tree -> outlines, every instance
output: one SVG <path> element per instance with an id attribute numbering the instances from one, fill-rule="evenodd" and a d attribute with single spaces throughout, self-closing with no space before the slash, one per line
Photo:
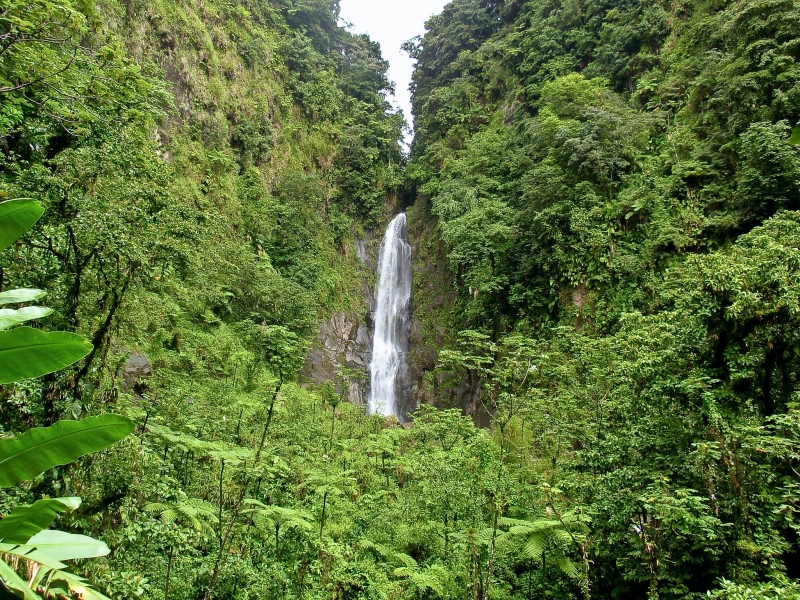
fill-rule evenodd
<path id="1" fill-rule="evenodd" d="M 509 529 L 499 537 L 498 543 L 502 545 L 519 540 L 522 544 L 520 556 L 540 565 L 542 597 L 547 598 L 546 573 L 548 552 L 551 563 L 555 564 L 556 568 L 569 577 L 577 580 L 581 578 L 586 598 L 590 597 L 588 587 L 588 572 L 582 573 L 580 568 L 569 557 L 570 552 L 581 548 L 585 536 L 586 522 L 580 515 L 569 513 L 561 515 L 555 513 L 553 507 L 547 506 L 548 514 L 543 517 L 524 520 L 505 518 L 502 524 Z M 532 598 L 531 594 L 532 582 L 532 568 L 528 582 L 528 598 Z"/>
<path id="2" fill-rule="evenodd" d="M 280 560 L 280 535 L 282 529 L 294 528 L 304 530 L 311 530 L 310 515 L 302 510 L 267 505 L 255 500 L 247 500 L 246 505 L 253 507 L 245 510 L 245 514 L 249 514 L 257 526 L 264 529 L 270 528 L 274 530 L 276 560 Z"/>
<path id="3" fill-rule="evenodd" d="M 172 525 L 179 521 L 184 521 L 191 525 L 196 531 L 213 530 L 209 523 L 219 523 L 214 506 L 207 502 L 196 498 L 186 498 L 173 503 L 156 502 L 145 506 L 145 511 L 149 512 L 158 513 L 164 525 Z M 170 584 L 170 578 L 173 562 L 175 543 L 169 543 L 167 566 L 164 591 L 164 600 L 168 600 Z"/>
<path id="4" fill-rule="evenodd" d="M 311 489 L 318 496 L 322 499 L 320 518 L 319 537 L 322 539 L 329 499 L 333 497 L 340 497 L 354 494 L 357 490 L 355 478 L 352 471 L 333 471 L 327 458 L 321 469 L 310 471 L 304 481 L 304 486 Z"/>

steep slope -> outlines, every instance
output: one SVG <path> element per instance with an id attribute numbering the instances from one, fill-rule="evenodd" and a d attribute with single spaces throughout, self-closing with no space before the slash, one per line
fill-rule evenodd
<path id="1" fill-rule="evenodd" d="M 368 230 L 384 221 L 386 200 L 400 184 L 402 115 L 392 114 L 385 96 L 391 87 L 379 47 L 367 37 L 354 35 L 339 27 L 337 1 L 78 2 L 40 0 L 4 3 L 0 13 L 0 197 L 38 197 L 47 211 L 35 230 L 2 258 L 1 287 L 46 287 L 56 312 L 44 326 L 78 331 L 93 341 L 96 350 L 75 369 L 26 385 L 4 387 L 1 397 L 18 408 L 3 412 L 2 429 L 10 431 L 114 409 L 136 418 L 144 436 L 156 431 L 190 432 L 201 446 L 214 440 L 229 452 L 253 453 L 251 441 L 269 428 L 281 383 L 296 378 L 321 322 L 333 314 L 367 314 L 361 279 L 367 276 L 354 244 Z M 119 448 L 101 475 L 77 484 L 86 502 L 75 527 L 103 532 L 109 540 L 127 529 L 124 504 L 140 512 L 144 502 L 174 496 L 180 486 L 171 484 L 172 456 L 163 455 L 166 470 L 144 467 L 164 450 L 154 433 L 142 455 L 133 443 Z M 113 597 L 140 597 L 152 562 L 122 575 L 127 559 L 123 552 L 98 572 Z M 19 494 L 28 499 L 74 486 L 68 473 L 53 473 Z M 196 591 L 225 575 L 213 566 L 198 574 L 185 573 L 185 586 Z M 358 373 L 326 373 L 340 387 L 363 380 Z M 216 468 L 203 462 L 201 480 L 215 479 Z M 229 467 L 231 482 L 242 479 Z M 3 496 L 11 506 L 20 500 Z"/>
<path id="2" fill-rule="evenodd" d="M 201 361 L 206 368 L 230 375 L 231 355 L 251 352 L 246 347 L 221 341 L 237 327 L 281 325 L 306 338 L 316 330 L 319 320 L 336 309 L 364 312 L 359 286 L 350 275 L 359 268 L 352 246 L 355 233 L 381 220 L 386 196 L 397 185 L 401 118 L 387 113 L 385 64 L 376 45 L 365 37 L 351 35 L 338 28 L 336 3 L 270 5 L 266 3 L 139 3 L 133 0 L 124 4 L 102 3 L 96 8 L 63 6 L 64 14 L 75 20 L 61 28 L 66 36 L 89 36 L 83 61 L 73 66 L 68 46 L 41 44 L 54 55 L 50 82 L 33 82 L 4 104 L 9 124 L 4 133 L 6 194 L 39 197 L 52 207 L 33 242 L 19 248 L 26 261 L 51 265 L 34 273 L 10 266 L 4 270 L 5 284 L 47 285 L 55 296 L 69 298 L 59 312 L 64 324 L 89 334 L 105 359 L 113 331 L 117 347 L 137 347 L 165 365 Z M 87 364 L 81 376 L 105 361 Z"/>
<path id="3" fill-rule="evenodd" d="M 456 0 L 429 22 L 429 34 L 409 48 L 418 58 L 414 103 L 418 129 L 410 164 L 400 173 L 400 117 L 388 111 L 384 62 L 375 43 L 338 28 L 335 0 L 72 1 L 8 0 L 0 4 L 0 195 L 40 197 L 48 210 L 31 234 L 0 256 L 1 287 L 44 286 L 56 313 L 36 327 L 75 330 L 94 340 L 95 351 L 72 371 L 0 388 L 0 426 L 4 434 L 63 419 L 114 411 L 135 419 L 137 429 L 120 444 L 0 493 L 2 513 L 44 497 L 82 496 L 81 509 L 59 518 L 58 529 L 101 537 L 113 552 L 69 567 L 114 600 L 505 598 L 781 599 L 798 597 L 797 506 L 800 238 L 797 190 L 800 154 L 787 138 L 800 113 L 797 5 L 783 0 L 681 3 Z M 364 341 L 377 238 L 387 216 L 408 199 L 413 260 L 412 380 L 418 398 L 454 411 L 422 405 L 405 427 L 346 401 L 363 394 Z M 44 573 L 33 559 L 13 563 L 28 580 Z M 43 578 L 40 596 L 74 596 Z M 322 384 L 303 382 L 304 367 Z"/>
<path id="4" fill-rule="evenodd" d="M 800 348 L 797 339 L 798 226 L 800 154 L 788 139 L 800 116 L 797 3 L 765 1 L 684 3 L 456 0 L 427 24 L 428 33 L 409 48 L 418 61 L 414 82 L 415 141 L 408 173 L 418 231 L 432 232 L 426 264 L 417 266 L 414 302 L 420 327 L 417 343 L 419 395 L 490 420 L 536 466 L 534 480 L 564 490 L 564 507 L 591 518 L 592 597 L 695 597 L 719 576 L 743 582 L 797 575 L 791 463 L 775 443 L 794 446 Z M 433 360 L 438 342 L 449 346 Z"/>

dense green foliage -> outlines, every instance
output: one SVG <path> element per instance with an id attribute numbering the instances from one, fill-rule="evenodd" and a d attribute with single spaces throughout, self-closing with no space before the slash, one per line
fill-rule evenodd
<path id="1" fill-rule="evenodd" d="M 439 357 L 439 369 L 450 376 L 483 375 L 471 394 L 491 412 L 493 425 L 533 467 L 532 483 L 563 489 L 563 509 L 584 517 L 588 592 L 595 598 L 698 598 L 710 590 L 724 598 L 797 597 L 789 581 L 798 576 L 795 457 L 800 360 L 797 314 L 800 152 L 788 139 L 800 116 L 799 15 L 797 3 L 756 0 L 684 3 L 456 0 L 428 23 L 429 33 L 407 47 L 419 61 L 413 86 L 417 133 L 408 176 L 419 201 L 413 212 L 416 220 L 434 224 L 444 247 L 455 299 L 445 315 L 438 314 L 426 291 L 418 285 L 415 301 L 429 330 L 455 321 L 463 331 Z M 508 353 L 521 350 L 532 368 L 523 386 L 496 377 Z M 581 595 L 566 585 L 547 592 L 552 598 Z M 505 578 L 508 594 L 523 594 L 523 586 Z"/>
<path id="2" fill-rule="evenodd" d="M 0 0 L 0 198 L 39 198 L 0 205 L 0 304 L 0 327 L 14 372 L 0 390 L 0 452 L 9 455 L 0 496 L 0 581 L 30 597 L 68 598 L 88 582 L 111 599 L 337 599 L 799 598 L 800 423 L 797 410 L 800 363 L 800 148 L 789 140 L 800 115 L 800 9 L 787 0 L 650 3 L 639 1 L 453 0 L 407 48 L 418 61 L 414 84 L 415 141 L 407 167 L 399 149 L 403 118 L 388 109 L 386 67 L 377 44 L 340 28 L 336 0 Z M 424 343 L 442 346 L 422 392 L 442 403 L 449 389 L 466 389 L 468 413 L 421 406 L 406 427 L 343 401 L 351 371 L 317 388 L 299 376 L 320 322 L 336 310 L 366 314 L 354 238 L 385 223 L 387 202 L 403 188 L 408 192 L 412 231 L 421 234 L 413 302 Z M 40 361 L 18 349 L 46 339 L 70 355 Z M 71 449 L 58 441 L 96 426 L 102 435 L 75 437 Z M 40 446 L 48 449 L 26 462 L 22 450 Z M 37 307 L 44 288 L 51 311 Z"/>
<path id="3" fill-rule="evenodd" d="M 228 3 L 11 0 L 0 3 L 0 198 L 34 197 L 44 204 L 44 215 L 29 235 L 3 252 L 0 286 L 3 304 L 29 303 L 42 295 L 33 288 L 47 288 L 52 312 L 30 306 L 3 310 L 3 327 L 46 316 L 44 324 L 4 331 L 4 365 L 17 368 L 4 382 L 45 374 L 88 354 L 74 369 L 3 387 L 2 429 L 11 433 L 58 422 L 54 429 L 34 429 L 14 440 L 47 445 L 45 432 L 65 432 L 71 418 L 109 419 L 89 416 L 118 410 L 137 420 L 142 432 L 158 431 L 176 406 L 207 406 L 210 429 L 198 433 L 210 443 L 232 444 L 245 454 L 251 445 L 241 429 L 234 439 L 219 435 L 228 411 L 241 428 L 269 412 L 256 440 L 256 470 L 272 464 L 273 456 L 263 452 L 281 384 L 296 377 L 307 343 L 320 318 L 335 309 L 364 310 L 351 275 L 359 270 L 354 256 L 345 252 L 357 232 L 382 220 L 385 197 L 399 185 L 401 116 L 388 113 L 386 67 L 376 43 L 339 28 L 337 2 Z M 49 472 L 2 494 L 4 512 L 27 501 L 86 492 L 81 510 L 60 519 L 64 529 L 96 534 L 113 543 L 154 518 L 145 506 L 180 501 L 180 487 L 158 470 L 135 482 L 148 490 L 140 495 L 131 489 L 138 459 L 162 455 L 139 441 Z M 103 563 L 87 564 L 82 571 L 113 597 L 130 598 L 161 593 L 160 548 L 149 548 L 151 561 L 127 572 L 124 543 Z M 234 533 L 206 540 L 205 553 L 212 568 L 182 583 L 209 596 L 230 574 L 228 551 L 243 535 L 234 527 Z M 3 474 L 17 483 L 40 469 L 68 463 L 86 452 L 53 457 L 52 444 L 32 462 L 18 461 Z M 223 452 L 227 482 L 241 485 L 257 500 L 262 477 L 245 474 Z M 123 377 L 122 369 L 132 352 L 147 354 L 154 378 Z M 29 344 L 55 344 L 63 353 L 32 373 Z M 240 503 L 233 509 L 216 496 L 220 527 L 251 508 Z M 20 231 L 41 216 L 21 212 L 13 216 Z M 107 446 L 107 438 L 98 429 L 85 451 Z M 120 521 L 124 505 L 141 513 L 141 519 Z M 189 434 L 194 423 L 169 420 L 170 425 Z M 4 248 L 13 242 L 14 231 L 0 240 Z M 203 494 L 216 489 L 216 467 L 212 482 Z"/>
<path id="4" fill-rule="evenodd" d="M 27 600 L 35 600 L 39 593 L 69 595 L 78 591 L 87 600 L 108 600 L 93 589 L 84 579 L 66 570 L 67 566 L 62 561 L 106 556 L 110 551 L 106 543 L 86 536 L 50 529 L 58 514 L 79 507 L 82 499 L 76 497 L 43 498 L 30 505 L 18 504 L 0 520 L 0 590 L 20 595 Z M 51 468 L 68 464 L 83 456 L 106 448 L 130 434 L 135 427 L 131 420 L 119 415 L 108 414 L 77 421 L 62 421 L 49 427 L 32 429 L 20 435 L 0 438 L 0 488 L 11 488 L 40 475 Z M 88 341 L 71 332 L 44 332 L 28 327 L 10 328 L 15 325 L 48 316 L 51 309 L 33 306 L 16 309 L 4 309 L 0 334 L 0 381 L 6 384 L 42 376 L 74 363 L 87 355 L 92 348 Z M 0 204 L 0 246 L 7 249 L 40 218 L 44 211 L 40 204 L 31 200 L 10 200 Z M 34 300 L 44 295 L 41 290 L 17 289 L 0 293 L 0 302 L 8 304 Z"/>

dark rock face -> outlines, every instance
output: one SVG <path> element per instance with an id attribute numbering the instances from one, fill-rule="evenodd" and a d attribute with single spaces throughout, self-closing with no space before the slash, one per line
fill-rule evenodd
<path id="1" fill-rule="evenodd" d="M 426 202 L 422 198 L 407 211 L 409 218 L 409 236 L 412 246 L 412 260 L 413 277 L 412 296 L 413 310 L 409 366 L 411 385 L 408 409 L 412 410 L 421 404 L 427 404 L 442 409 L 458 408 L 466 415 L 471 416 L 477 425 L 483 426 L 489 423 L 489 415 L 480 400 L 480 380 L 473 374 L 461 375 L 437 371 L 438 353 L 455 342 L 455 335 L 463 326 L 456 319 L 454 307 L 457 300 L 452 275 L 447 265 L 447 252 L 435 229 L 435 218 L 429 214 Z"/>
<path id="2" fill-rule="evenodd" d="M 148 360 L 143 354 L 133 351 L 126 363 L 122 368 L 123 389 L 134 392 L 141 396 L 148 387 L 148 381 L 152 376 L 152 367 Z"/>
<path id="3" fill-rule="evenodd" d="M 328 380 L 337 381 L 339 370 L 343 367 L 353 370 L 358 375 L 347 379 L 346 399 L 352 403 L 362 405 L 366 403 L 368 387 L 367 377 L 372 345 L 370 328 L 357 314 L 338 312 L 321 324 L 317 343 L 310 352 L 306 362 L 305 374 L 309 381 L 320 384 Z"/>
<path id="4" fill-rule="evenodd" d="M 374 272 L 376 265 L 375 255 L 376 245 L 373 232 L 367 231 L 364 237 L 355 241 L 355 250 L 364 270 L 361 277 L 363 303 L 366 308 L 364 316 L 351 312 L 337 312 L 321 324 L 316 342 L 309 353 L 304 369 L 305 380 L 315 384 L 321 384 L 329 380 L 338 382 L 340 378 L 339 373 L 342 367 L 352 370 L 356 375 L 347 378 L 345 399 L 353 404 L 366 405 L 369 388 L 369 367 L 372 349 L 372 312 L 374 308 L 374 294 L 367 273 Z"/>

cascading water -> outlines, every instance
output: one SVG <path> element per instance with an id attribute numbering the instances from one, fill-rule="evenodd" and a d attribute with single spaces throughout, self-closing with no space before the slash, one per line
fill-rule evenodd
<path id="1" fill-rule="evenodd" d="M 398 389 L 402 384 L 403 373 L 408 370 L 407 359 L 409 339 L 411 303 L 411 247 L 408 241 L 406 215 L 402 212 L 389 224 L 380 248 L 376 305 L 374 320 L 374 332 L 372 358 L 370 365 L 370 390 L 368 404 L 368 413 L 401 416 L 398 407 Z"/>

